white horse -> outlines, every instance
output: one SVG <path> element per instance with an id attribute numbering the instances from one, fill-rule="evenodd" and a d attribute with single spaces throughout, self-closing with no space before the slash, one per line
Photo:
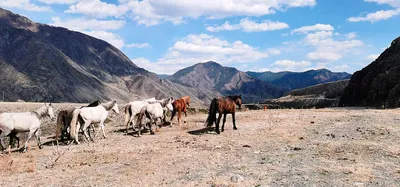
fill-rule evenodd
<path id="1" fill-rule="evenodd" d="M 6 136 L 10 135 L 10 144 L 8 148 L 8 152 L 10 152 L 11 145 L 12 141 L 12 138 L 17 138 L 19 143 L 19 138 L 16 137 L 16 133 L 29 132 L 25 143 L 23 152 L 26 152 L 28 148 L 28 143 L 34 133 L 37 140 L 37 143 L 40 149 L 42 148 L 40 141 L 40 132 L 41 118 L 48 116 L 52 119 L 54 117 L 53 108 L 51 104 L 46 104 L 35 111 L 30 112 L 18 113 L 4 113 L 0 114 L 0 132 L 1 130 L 0 138 L 0 142 L 4 153 L 5 149 L 5 145 L 3 140 Z"/>
<path id="2" fill-rule="evenodd" d="M 135 119 L 136 117 L 140 112 L 143 107 L 147 105 L 151 102 L 155 102 L 157 101 L 154 97 L 149 99 L 141 101 L 135 101 L 128 103 L 125 107 L 125 117 L 126 133 L 128 133 L 128 130 L 131 124 L 135 124 Z"/>
<path id="3" fill-rule="evenodd" d="M 153 121 L 153 119 L 157 129 L 157 120 L 160 119 L 162 125 L 164 122 L 163 123 L 164 116 L 164 112 L 166 112 L 167 111 L 163 109 L 166 108 L 171 111 L 173 110 L 172 104 L 173 100 L 172 96 L 171 98 L 160 100 L 158 100 L 147 105 L 142 108 L 139 114 L 138 119 L 136 123 L 136 125 L 138 128 L 138 136 L 140 136 L 142 125 L 142 121 L 145 114 L 148 119 L 150 119 L 149 127 L 150 131 L 150 134 L 154 134 L 151 127 Z"/>
<path id="4" fill-rule="evenodd" d="M 87 141 L 89 137 L 86 129 L 92 124 L 96 123 L 100 123 L 100 129 L 102 130 L 103 136 L 105 139 L 106 137 L 104 127 L 104 122 L 106 119 L 108 115 L 111 110 L 118 114 L 119 112 L 118 104 L 114 101 L 110 101 L 110 102 L 94 107 L 88 107 L 74 110 L 73 115 L 70 126 L 70 130 L 71 138 L 72 139 L 78 144 L 79 144 L 78 138 L 78 134 L 80 127 L 81 123 L 78 123 L 78 117 L 80 116 L 84 123 L 82 127 L 82 129 L 86 138 Z M 91 137 L 90 138 L 93 140 Z"/>

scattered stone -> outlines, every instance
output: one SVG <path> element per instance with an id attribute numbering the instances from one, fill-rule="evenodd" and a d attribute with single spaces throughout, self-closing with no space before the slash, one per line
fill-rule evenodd
<path id="1" fill-rule="evenodd" d="M 314 124 L 316 122 L 312 121 L 311 120 L 311 124 Z"/>
<path id="2" fill-rule="evenodd" d="M 250 147 L 252 146 L 245 144 L 247 145 L 243 145 L 243 147 L 251 148 Z"/>
<path id="3" fill-rule="evenodd" d="M 244 178 L 243 176 L 237 174 L 237 175 L 232 176 L 231 178 L 231 182 L 235 183 L 242 182 L 243 182 Z"/>
<path id="4" fill-rule="evenodd" d="M 298 147 L 294 147 L 293 150 L 296 151 L 302 150 L 302 148 Z"/>

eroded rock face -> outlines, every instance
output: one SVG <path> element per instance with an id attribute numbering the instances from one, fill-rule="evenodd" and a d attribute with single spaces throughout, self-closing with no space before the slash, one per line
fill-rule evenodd
<path id="1" fill-rule="evenodd" d="M 4 91 L 5 101 L 15 101 L 19 99 L 28 101 L 73 102 L 89 102 L 93 100 L 112 100 L 129 101 L 151 97 L 164 98 L 171 96 L 176 98 L 186 95 L 190 95 L 194 101 L 207 102 L 218 94 L 214 92 L 201 90 L 194 88 L 190 89 L 181 85 L 169 82 L 165 83 L 157 75 L 137 66 L 118 49 L 106 42 L 81 33 L 62 28 L 32 22 L 27 18 L 0 8 L 0 95 Z"/>
<path id="2" fill-rule="evenodd" d="M 390 47 L 383 52 L 376 60 L 361 70 L 354 73 L 347 88 L 345 90 L 340 102 L 340 106 L 356 106 L 385 107 L 400 107 L 400 37 L 392 42 Z"/>

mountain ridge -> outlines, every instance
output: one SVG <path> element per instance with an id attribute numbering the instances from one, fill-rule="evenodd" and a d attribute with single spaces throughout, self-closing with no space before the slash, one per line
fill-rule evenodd
<path id="1" fill-rule="evenodd" d="M 284 94 L 285 90 L 249 76 L 244 72 L 242 72 L 232 67 L 225 67 L 213 61 L 208 61 L 210 62 L 199 63 L 183 69 L 168 77 L 167 79 L 171 81 L 188 87 L 215 90 L 224 95 L 242 94 L 243 99 L 248 102 L 258 101 L 262 101 L 268 98 L 278 97 Z"/>
<path id="2" fill-rule="evenodd" d="M 31 101 L 74 102 L 88 102 L 94 100 L 111 100 L 128 101 L 152 97 L 163 98 L 171 96 L 178 97 L 190 95 L 195 102 L 202 103 L 207 102 L 219 94 L 211 91 L 185 87 L 166 80 L 161 81 L 157 75 L 135 65 L 128 57 L 115 47 L 106 42 L 84 34 L 66 29 L 33 22 L 27 18 L 0 8 L 0 89 L 5 92 L 5 100 L 10 101 L 22 100 Z M 140 85 L 134 81 L 140 80 Z M 197 96 L 203 98 L 198 100 Z M 181 91 L 171 90 L 171 88 Z"/>

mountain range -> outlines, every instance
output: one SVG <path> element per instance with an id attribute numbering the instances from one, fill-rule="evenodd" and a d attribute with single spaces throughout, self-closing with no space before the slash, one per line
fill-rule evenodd
<path id="1" fill-rule="evenodd" d="M 317 70 L 311 70 L 304 72 L 276 72 L 278 73 L 270 72 L 264 72 L 260 73 L 254 72 L 247 72 L 247 74 L 256 78 L 270 83 L 282 88 L 290 90 L 302 88 L 324 83 L 337 81 L 339 80 L 350 79 L 351 75 L 345 72 L 332 72 L 326 69 L 321 69 Z"/>
<path id="2" fill-rule="evenodd" d="M 106 42 L 84 34 L 66 29 L 33 22 L 27 18 L 0 8 L 0 88 L 4 93 L 6 102 L 20 100 L 33 101 L 68 102 L 88 102 L 94 100 L 110 100 L 129 101 L 154 97 L 159 99 L 171 96 L 176 98 L 186 95 L 190 95 L 195 103 L 207 105 L 212 98 L 223 95 L 242 94 L 245 102 L 263 101 L 269 98 L 276 98 L 281 96 L 293 89 L 326 82 L 348 78 L 349 74 L 343 73 L 333 73 L 327 70 L 317 70 L 300 73 L 286 72 L 275 73 L 267 72 L 263 73 L 243 72 L 231 67 L 225 67 L 215 62 L 200 63 L 181 70 L 170 76 L 162 75 L 157 75 L 137 66 L 118 49 Z"/>
<path id="3" fill-rule="evenodd" d="M 123 101 L 127 101 L 152 97 L 163 98 L 171 96 L 178 97 L 185 95 L 191 95 L 194 101 L 206 102 L 219 94 L 213 91 L 190 88 L 161 79 L 157 75 L 137 66 L 118 49 L 106 42 L 81 33 L 62 28 L 32 22 L 27 18 L 0 8 L 0 89 L 5 92 L 5 100 L 12 101 L 20 99 L 30 101 L 73 102 L 86 102 L 99 99 L 104 100 L 114 99 Z"/>

